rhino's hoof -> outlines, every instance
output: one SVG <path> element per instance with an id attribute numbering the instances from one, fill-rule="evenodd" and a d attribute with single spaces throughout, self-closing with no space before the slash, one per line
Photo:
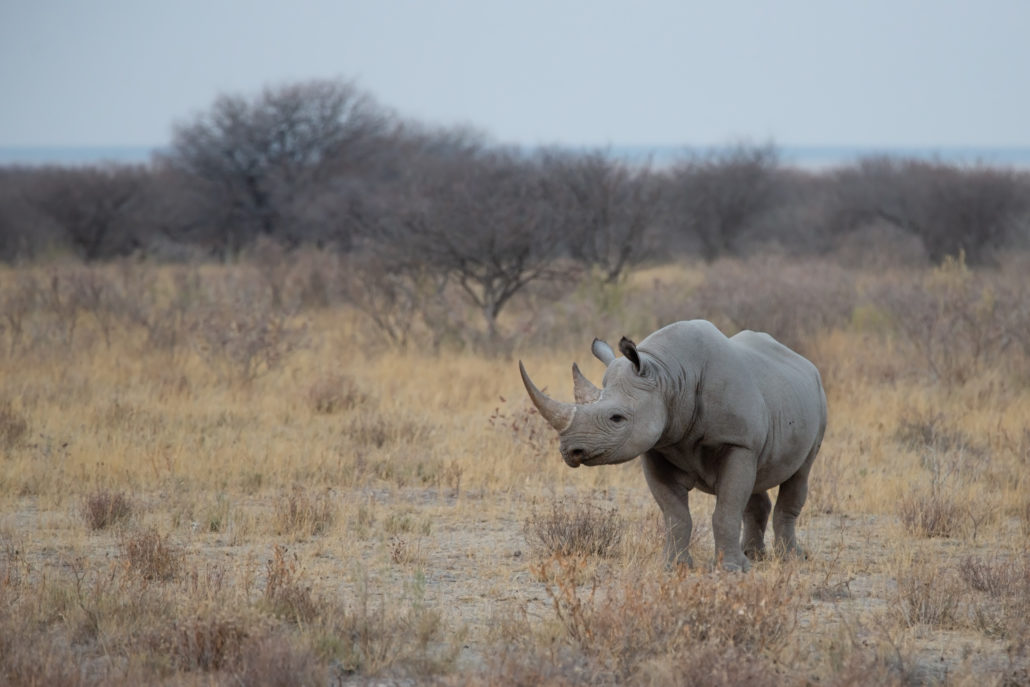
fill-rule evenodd
<path id="1" fill-rule="evenodd" d="M 728 571 L 748 573 L 752 567 L 751 562 L 745 557 L 738 563 L 734 563 L 724 564 L 724 569 Z"/>
<path id="2" fill-rule="evenodd" d="M 672 559 L 666 559 L 665 568 L 669 571 L 673 571 L 685 567 L 689 569 L 694 569 L 694 563 L 692 558 L 688 553 Z"/>
<path id="3" fill-rule="evenodd" d="M 750 572 L 752 567 L 750 562 L 745 559 L 743 563 L 725 562 L 722 565 L 722 569 L 727 572 L 734 572 L 745 573 Z"/>
<path id="4" fill-rule="evenodd" d="M 744 547 L 744 554 L 750 561 L 755 562 L 765 560 L 768 556 L 767 549 L 763 546 L 759 547 Z"/>
<path id="5" fill-rule="evenodd" d="M 752 566 L 747 557 L 741 554 L 739 557 L 724 557 L 720 556 L 714 564 L 712 568 L 720 568 L 725 571 L 730 572 L 749 572 Z"/>
<path id="6" fill-rule="evenodd" d="M 801 560 L 807 560 L 808 558 L 807 552 L 799 544 L 795 543 L 786 547 L 781 545 L 776 547 L 776 554 L 782 559 L 793 558 Z"/>

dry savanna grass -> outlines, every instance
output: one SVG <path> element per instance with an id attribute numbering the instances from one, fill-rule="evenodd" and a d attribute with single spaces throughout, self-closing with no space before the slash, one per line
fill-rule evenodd
<path id="1" fill-rule="evenodd" d="M 1023 259 L 990 271 L 970 271 L 959 259 L 921 272 L 865 272 L 825 262 L 796 263 L 772 258 L 640 270 L 619 284 L 533 289 L 513 300 L 502 318 L 507 355 L 483 352 L 428 319 L 408 322 L 407 346 L 388 345 L 372 320 L 334 294 L 334 275 L 301 253 L 271 275 L 252 266 L 40 265 L 0 271 L 0 683 L 13 685 L 150 684 L 340 684 L 399 681 L 453 684 L 712 684 L 717 685 L 1024 684 L 1030 681 L 1030 483 L 1030 292 Z M 514 356 L 557 398 L 571 399 L 571 361 L 598 383 L 603 369 L 588 352 L 592 336 L 642 338 L 659 325 L 688 317 L 708 317 L 729 333 L 743 327 L 766 330 L 804 351 L 821 369 L 830 404 L 830 424 L 798 529 L 807 559 L 760 561 L 747 576 L 710 570 L 712 497 L 692 495 L 695 570 L 666 570 L 660 520 L 638 464 L 569 470 L 558 457 L 556 439 L 525 399 Z M 472 311 L 445 323 L 477 321 Z"/>

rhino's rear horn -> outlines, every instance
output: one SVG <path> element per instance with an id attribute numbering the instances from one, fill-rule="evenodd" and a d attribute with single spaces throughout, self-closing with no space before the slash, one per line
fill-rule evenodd
<path id="1" fill-rule="evenodd" d="M 537 388 L 528 375 L 522 362 L 519 361 L 520 373 L 525 387 L 534 405 L 547 422 L 560 433 L 571 425 L 576 409 L 576 405 L 557 401 L 547 396 Z"/>
<path id="2" fill-rule="evenodd" d="M 591 403 L 597 401 L 600 397 L 601 391 L 583 375 L 577 364 L 573 363 L 572 368 L 572 372 L 574 388 L 574 396 L 577 404 Z"/>
<path id="3" fill-rule="evenodd" d="M 624 336 L 621 339 L 619 343 L 619 351 L 631 362 L 638 373 L 640 372 L 641 367 L 639 355 L 636 348 L 636 344 L 631 340 Z"/>

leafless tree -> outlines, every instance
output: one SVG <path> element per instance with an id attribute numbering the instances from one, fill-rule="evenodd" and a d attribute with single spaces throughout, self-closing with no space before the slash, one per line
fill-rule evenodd
<path id="1" fill-rule="evenodd" d="M 340 184 L 340 179 L 356 173 L 375 151 L 376 140 L 386 129 L 389 117 L 372 99 L 347 81 L 308 81 L 265 90 L 255 99 L 231 95 L 220 96 L 209 111 L 174 129 L 171 150 L 162 159 L 169 169 L 181 173 L 195 185 L 195 194 L 204 200 L 196 206 L 204 222 L 188 221 L 186 227 L 202 225 L 212 249 L 223 256 L 233 255 L 261 234 L 289 244 L 296 244 L 322 228 L 321 218 L 307 212 L 311 201 Z"/>
<path id="2" fill-rule="evenodd" d="M 31 175 L 30 171 L 23 168 L 0 168 L 0 260 L 12 262 L 32 255 L 40 244 L 46 240 L 37 226 L 42 218 L 45 224 L 49 224 L 28 201 L 24 190 Z"/>
<path id="3" fill-rule="evenodd" d="M 873 222 L 883 222 L 919 237 L 931 261 L 940 262 L 945 256 L 963 253 L 972 264 L 991 260 L 998 250 L 1009 244 L 1030 219 L 1030 176 L 1007 169 L 982 167 L 964 168 L 940 163 L 882 157 L 861 160 L 857 165 L 839 170 L 834 175 L 835 195 L 831 226 L 835 233 L 845 233 Z"/>
<path id="4" fill-rule="evenodd" d="M 738 251 L 742 237 L 763 214 L 769 212 L 775 206 L 779 164 L 778 152 L 772 145 L 756 146 L 740 144 L 728 149 L 689 159 L 677 165 L 670 175 L 670 222 L 699 240 L 702 257 L 707 260 Z"/>
<path id="5" fill-rule="evenodd" d="M 660 187 L 654 182 L 648 166 L 630 167 L 602 151 L 567 153 L 553 151 L 545 154 L 545 165 L 559 187 L 567 191 L 570 197 L 570 233 L 565 239 L 571 256 L 589 266 L 599 269 L 605 282 L 613 283 L 630 267 L 637 263 L 651 251 L 653 238 L 650 233 L 661 210 L 659 203 Z"/>
<path id="6" fill-rule="evenodd" d="M 87 261 L 127 254 L 139 246 L 139 237 L 134 225 L 139 210 L 138 203 L 147 174 L 145 168 L 123 165 L 78 168 L 50 168 L 34 173 L 31 184 L 25 191 L 27 199 L 38 211 L 51 219 L 64 233 L 69 243 Z"/>
<path id="7" fill-rule="evenodd" d="M 498 315 L 511 298 L 531 282 L 557 276 L 554 264 L 569 217 L 562 190 L 544 170 L 540 158 L 527 158 L 515 151 L 478 149 L 452 149 L 424 164 L 410 180 L 405 203 L 376 217 L 374 243 L 389 254 L 390 263 L 401 268 L 434 270 L 456 283 L 483 315 L 490 342 L 499 341 Z"/>

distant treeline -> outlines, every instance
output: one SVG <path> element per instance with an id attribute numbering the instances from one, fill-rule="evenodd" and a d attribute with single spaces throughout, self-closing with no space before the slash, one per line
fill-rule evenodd
<path id="1" fill-rule="evenodd" d="M 816 173 L 785 166 L 774 145 L 741 145 L 683 159 L 662 168 L 620 161 L 605 150 L 508 149 L 469 129 L 434 129 L 399 117 L 347 81 L 311 81 L 270 88 L 254 96 L 222 96 L 205 112 L 175 127 L 170 145 L 148 165 L 0 168 L 0 260 L 12 262 L 71 252 L 89 262 L 136 254 L 157 260 L 234 259 L 265 242 L 289 250 L 306 245 L 360 256 L 389 270 L 418 270 L 447 274 L 497 307 L 523 284 L 541 276 L 561 259 L 615 281 L 631 265 L 655 257 L 715 258 L 772 251 L 794 255 L 836 253 L 846 260 L 938 261 L 961 252 L 970 264 L 992 263 L 1003 251 L 1027 245 L 1030 238 L 1030 174 L 1017 170 L 879 157 Z"/>

